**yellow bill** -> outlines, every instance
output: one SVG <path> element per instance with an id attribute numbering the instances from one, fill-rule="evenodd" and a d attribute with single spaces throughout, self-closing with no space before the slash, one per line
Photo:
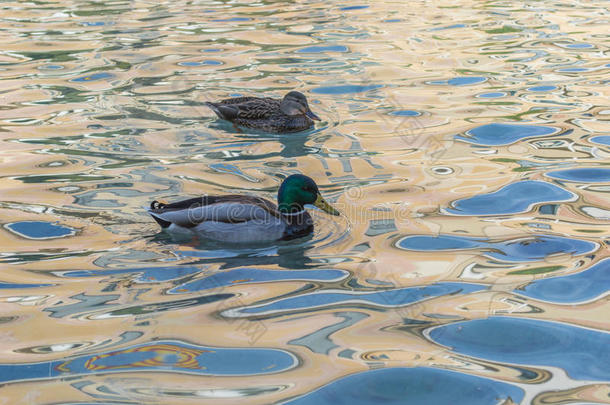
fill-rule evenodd
<path id="1" fill-rule="evenodd" d="M 326 202 L 320 194 L 318 194 L 316 200 L 313 204 L 313 205 L 330 214 L 336 216 L 340 215 L 340 213 L 328 203 Z"/>

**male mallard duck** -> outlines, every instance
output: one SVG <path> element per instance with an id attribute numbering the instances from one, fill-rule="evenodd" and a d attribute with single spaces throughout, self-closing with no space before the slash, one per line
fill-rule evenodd
<path id="1" fill-rule="evenodd" d="M 314 125 L 313 119 L 319 121 L 319 117 L 310 110 L 305 95 L 297 91 L 291 91 L 285 95 L 282 100 L 270 98 L 248 97 L 240 97 L 227 99 L 216 102 L 205 102 L 220 118 L 231 122 L 235 125 L 274 133 L 285 133 L 303 131 Z"/>
<path id="2" fill-rule="evenodd" d="M 283 181 L 278 191 L 278 206 L 263 198 L 243 195 L 204 196 L 169 204 L 153 201 L 148 212 L 164 230 L 172 232 L 193 232 L 209 239 L 228 242 L 248 242 L 288 240 L 307 235 L 313 231 L 313 220 L 304 208 L 304 204 L 312 204 L 330 214 L 339 216 L 339 212 L 326 202 L 321 195 L 315 182 L 307 176 L 296 174 L 288 177 Z"/>

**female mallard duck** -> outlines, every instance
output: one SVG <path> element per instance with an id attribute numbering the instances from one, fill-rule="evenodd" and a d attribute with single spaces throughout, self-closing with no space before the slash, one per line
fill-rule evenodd
<path id="1" fill-rule="evenodd" d="M 339 216 L 339 212 L 326 202 L 321 195 L 315 182 L 307 176 L 296 174 L 285 178 L 278 191 L 278 206 L 263 198 L 241 195 L 204 196 L 170 204 L 153 201 L 148 211 L 162 228 L 171 232 L 192 232 L 210 239 L 227 242 L 248 242 L 288 240 L 308 235 L 313 231 L 313 220 L 304 208 L 304 204 L 312 204 L 330 214 Z"/>
<path id="2" fill-rule="evenodd" d="M 285 95 L 282 100 L 270 98 L 246 97 L 240 97 L 227 99 L 216 102 L 205 102 L 220 118 L 231 122 L 235 125 L 274 133 L 285 133 L 302 131 L 314 126 L 313 120 L 321 121 L 319 117 L 310 110 L 305 95 L 297 91 L 291 91 Z"/>

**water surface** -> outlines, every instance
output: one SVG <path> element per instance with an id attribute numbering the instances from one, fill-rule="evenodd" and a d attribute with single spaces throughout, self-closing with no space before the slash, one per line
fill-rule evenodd
<path id="1" fill-rule="evenodd" d="M 288 2 L 77 2 L 8 2 L 0 10 L 2 105 L 0 112 L 0 271 L 1 403 L 51 404 L 354 403 L 525 404 L 608 403 L 608 275 L 609 205 L 608 3 L 431 2 Z M 172 201 L 204 194 L 244 193 L 273 199 L 284 176 L 299 172 L 314 177 L 323 195 L 344 214 L 335 218 L 312 208 L 315 234 L 296 241 L 239 246 L 163 235 L 145 210 L 153 199 Z M 236 96 L 282 96 L 292 89 L 302 91 L 321 120 L 313 129 L 289 136 L 241 131 L 215 117 L 204 102 Z"/>

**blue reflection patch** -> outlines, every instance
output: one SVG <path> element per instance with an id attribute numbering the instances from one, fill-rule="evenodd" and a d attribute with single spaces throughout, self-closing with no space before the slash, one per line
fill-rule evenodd
<path id="1" fill-rule="evenodd" d="M 518 290 L 515 290 L 515 293 L 539 300 L 563 304 L 576 304 L 596 299 L 607 294 L 610 289 L 610 258 L 606 258 L 586 270 L 571 275 L 551 277 L 537 280 Z"/>
<path id="2" fill-rule="evenodd" d="M 322 94 L 342 94 L 359 93 L 368 91 L 383 87 L 382 85 L 341 85 L 339 86 L 329 86 L 319 87 L 312 90 L 313 93 Z"/>
<path id="3" fill-rule="evenodd" d="M 115 77 L 113 74 L 105 72 L 99 72 L 101 73 L 96 73 L 89 75 L 73 79 L 70 81 L 77 82 L 86 82 L 100 80 L 105 79 L 109 79 Z"/>
<path id="4" fill-rule="evenodd" d="M 561 69 L 558 69 L 557 72 L 564 72 L 568 73 L 573 72 L 583 72 L 588 71 L 591 69 L 583 68 L 565 68 Z"/>
<path id="5" fill-rule="evenodd" d="M 568 169 L 549 172 L 544 175 L 552 178 L 566 181 L 588 183 L 610 182 L 610 168 L 576 168 L 572 169 Z"/>
<path id="6" fill-rule="evenodd" d="M 445 80 L 438 80 L 426 82 L 426 84 L 437 85 L 442 85 L 461 86 L 478 84 L 486 81 L 488 79 L 484 77 L 469 76 L 464 77 L 456 77 L 451 79 Z"/>
<path id="7" fill-rule="evenodd" d="M 42 221 L 20 221 L 22 222 L 17 222 L 5 224 L 4 227 L 8 230 L 18 235 L 28 239 L 34 239 L 38 240 L 43 239 L 48 239 L 59 238 L 74 235 L 76 231 L 74 229 L 64 226 Z"/>
<path id="8" fill-rule="evenodd" d="M 597 136 L 590 138 L 590 141 L 594 143 L 610 146 L 610 136 Z"/>
<path id="9" fill-rule="evenodd" d="M 592 44 L 584 43 L 579 43 L 577 44 L 570 44 L 566 45 L 567 48 L 576 49 L 582 49 L 589 48 L 593 48 L 593 46 Z"/>
<path id="10" fill-rule="evenodd" d="M 28 284 L 12 283 L 0 282 L 0 289 L 16 289 L 27 288 L 31 288 L 46 287 L 54 285 L 52 284 Z"/>
<path id="11" fill-rule="evenodd" d="M 38 68 L 40 69 L 57 70 L 64 69 L 64 66 L 60 65 L 47 64 L 49 65 L 45 65 Z"/>
<path id="12" fill-rule="evenodd" d="M 472 249 L 486 247 L 489 245 L 484 239 L 459 236 L 442 235 L 438 236 L 416 235 L 414 236 L 410 236 L 400 239 L 397 246 L 403 249 L 418 251 L 434 251 L 455 250 Z"/>
<path id="13" fill-rule="evenodd" d="M 193 61 L 179 62 L 178 65 L 183 66 L 192 67 L 210 65 L 222 65 L 223 63 L 219 61 L 211 60 L 205 60 L 203 61 Z"/>
<path id="14" fill-rule="evenodd" d="M 251 19 L 252 18 L 244 17 L 232 17 L 234 18 L 220 19 L 211 20 L 214 22 L 237 22 L 250 21 Z"/>
<path id="15" fill-rule="evenodd" d="M 532 137 L 547 136 L 559 132 L 558 128 L 545 126 L 493 123 L 491 124 L 486 124 L 470 130 L 465 133 L 465 136 L 460 135 L 456 135 L 455 139 L 478 145 L 495 146 L 508 145 L 523 139 Z"/>
<path id="16" fill-rule="evenodd" d="M 457 77 L 451 79 L 447 81 L 447 84 L 454 86 L 460 86 L 476 84 L 481 83 L 487 80 L 485 77 Z"/>
<path id="17" fill-rule="evenodd" d="M 210 168 L 216 171 L 223 173 L 228 173 L 236 175 L 241 177 L 248 181 L 253 182 L 257 182 L 257 179 L 244 173 L 240 168 L 234 165 L 226 163 L 214 163 L 209 165 Z M 243 145 L 248 145 L 251 143 L 245 143 Z"/>
<path id="18" fill-rule="evenodd" d="M 428 31 L 438 31 L 451 29 L 462 28 L 466 27 L 466 25 L 464 24 L 455 24 L 451 25 L 442 27 L 437 27 L 429 29 Z"/>
<path id="19" fill-rule="evenodd" d="M 148 283 L 163 282 L 184 277 L 204 270 L 200 267 L 192 266 L 164 266 L 162 267 L 154 267 L 130 268 L 107 270 L 79 270 L 59 272 L 54 273 L 63 277 L 73 277 L 77 278 L 86 277 L 95 277 L 125 274 L 139 275 L 135 282 Z"/>
<path id="20" fill-rule="evenodd" d="M 295 52 L 300 53 L 314 53 L 335 52 L 348 52 L 349 50 L 346 46 L 340 45 L 330 45 L 328 46 L 312 46 L 300 49 Z"/>
<path id="21" fill-rule="evenodd" d="M 369 370 L 344 377 L 307 394 L 286 403 L 286 405 L 317 404 L 351 405 L 385 404 L 383 405 L 456 404 L 483 405 L 505 403 L 509 397 L 516 403 L 520 403 L 525 393 L 520 388 L 506 383 L 454 371 L 422 367 L 412 368 L 385 368 L 374 370 Z"/>
<path id="22" fill-rule="evenodd" d="M 381 307 L 394 307 L 403 306 L 434 297 L 452 294 L 466 294 L 487 289 L 485 285 L 451 282 L 443 282 L 420 287 L 411 287 L 369 292 L 355 292 L 340 290 L 334 290 L 318 291 L 278 300 L 260 305 L 256 305 L 224 311 L 224 315 L 232 317 L 246 316 L 250 314 L 267 314 L 340 305 L 342 307 L 346 306 L 355 307 L 362 305 L 371 305 Z"/>
<path id="23" fill-rule="evenodd" d="M 281 372 L 296 367 L 297 359 L 287 351 L 276 349 L 248 348 L 224 348 L 199 346 L 179 341 L 158 341 L 158 342 L 135 345 L 127 348 L 95 355 L 88 355 L 64 360 L 25 364 L 0 364 L 0 382 L 23 380 L 34 380 L 106 373 L 154 371 L 168 373 L 181 373 L 225 376 L 258 375 Z"/>
<path id="24" fill-rule="evenodd" d="M 389 115 L 400 116 L 407 116 L 409 117 L 414 116 L 418 116 L 422 114 L 418 112 L 413 110 L 398 110 L 396 111 L 390 112 Z"/>
<path id="25" fill-rule="evenodd" d="M 368 8 L 369 6 L 364 5 L 360 5 L 358 6 L 348 6 L 340 8 L 340 10 L 345 10 L 343 11 L 351 10 L 355 10 Z"/>
<path id="26" fill-rule="evenodd" d="M 429 334 L 430 338 L 439 344 L 450 347 L 454 352 L 492 361 L 543 366 L 552 366 L 562 368 L 572 379 L 610 381 L 610 349 L 610 334 L 566 324 L 523 318 L 501 317 L 490 317 L 490 318 L 451 323 L 432 329 Z"/>
<path id="27" fill-rule="evenodd" d="M 557 89 L 557 87 L 555 86 L 536 86 L 534 87 L 529 88 L 526 90 L 533 92 L 542 92 L 551 91 Z"/>
<path id="28" fill-rule="evenodd" d="M 485 251 L 486 256 L 498 260 L 512 262 L 525 262 L 542 260 L 552 254 L 563 253 L 574 255 L 583 255 L 594 251 L 599 247 L 596 243 L 582 240 L 548 235 L 537 235 L 506 241 L 490 242 L 486 239 L 461 236 L 442 235 L 438 236 L 417 235 L 404 237 L 397 242 L 397 247 L 407 250 L 418 251 L 446 251 L 480 249 Z"/>
<path id="29" fill-rule="evenodd" d="M 476 96 L 476 97 L 481 98 L 498 98 L 505 97 L 506 95 L 506 93 L 502 92 L 491 92 L 487 93 L 483 93 Z"/>
<path id="30" fill-rule="evenodd" d="M 344 278 L 349 274 L 347 271 L 330 269 L 304 270 L 270 270 L 250 268 L 239 268 L 233 270 L 217 273 L 201 279 L 192 281 L 175 287 L 167 292 L 175 294 L 194 292 L 240 284 L 246 284 L 279 281 L 319 281 L 332 282 L 340 280 Z"/>
<path id="31" fill-rule="evenodd" d="M 529 180 L 524 180 L 504 186 L 498 191 L 487 194 L 483 194 L 455 201 L 451 204 L 452 208 L 445 209 L 446 212 L 453 215 L 503 215 L 520 213 L 529 211 L 534 204 L 549 202 L 563 202 L 576 199 L 576 195 L 553 184 L 541 181 Z"/>

